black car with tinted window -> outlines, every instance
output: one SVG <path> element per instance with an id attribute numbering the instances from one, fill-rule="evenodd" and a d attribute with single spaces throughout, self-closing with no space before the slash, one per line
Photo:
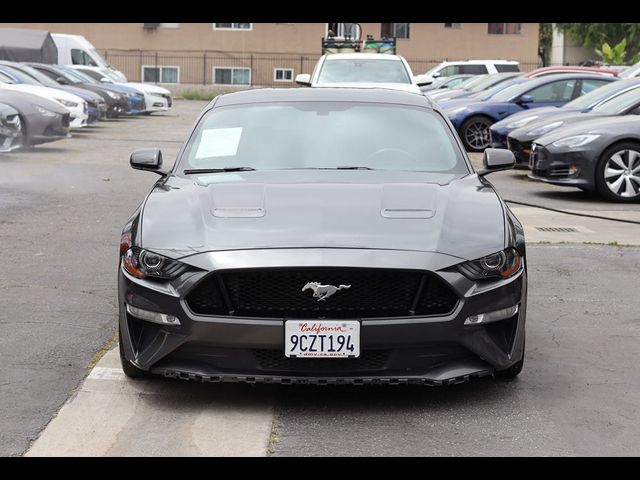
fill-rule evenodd
<path id="1" fill-rule="evenodd" d="M 524 363 L 527 274 L 523 228 L 484 175 L 514 166 L 513 154 L 505 150 L 487 149 L 484 170 L 475 172 L 452 126 L 425 96 L 380 88 L 254 89 L 217 97 L 203 110 L 171 170 L 163 170 L 160 150 L 146 149 L 131 154 L 132 168 L 161 174 L 159 180 L 126 224 L 121 236 L 119 267 L 120 353 L 124 372 L 131 377 L 156 375 L 193 380 L 300 383 L 410 383 L 442 385 L 490 375 L 511 378 L 519 374 Z"/>

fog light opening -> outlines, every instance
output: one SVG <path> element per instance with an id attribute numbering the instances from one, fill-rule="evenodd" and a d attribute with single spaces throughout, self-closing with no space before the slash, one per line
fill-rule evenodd
<path id="1" fill-rule="evenodd" d="M 512 317 L 519 312 L 519 304 L 514 305 L 514 306 L 499 310 L 491 312 L 474 315 L 470 316 L 465 320 L 464 325 L 476 325 L 489 323 L 507 319 Z"/>
<path id="2" fill-rule="evenodd" d="M 147 321 L 163 325 L 177 326 L 181 325 L 181 324 L 178 318 L 172 315 L 165 314 L 157 312 L 154 312 L 142 309 L 127 304 L 126 307 L 128 313 L 137 318 Z"/>
<path id="3" fill-rule="evenodd" d="M 571 176 L 576 175 L 579 171 L 579 169 L 577 165 L 571 165 L 568 170 L 569 176 Z"/>

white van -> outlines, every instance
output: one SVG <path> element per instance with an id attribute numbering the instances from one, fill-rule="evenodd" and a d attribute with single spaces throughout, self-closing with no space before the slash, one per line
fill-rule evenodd
<path id="1" fill-rule="evenodd" d="M 120 78 L 122 82 L 128 82 L 123 73 L 117 70 L 108 63 L 98 52 L 95 48 L 85 37 L 78 35 L 51 33 L 51 36 L 58 50 L 58 64 L 65 65 L 83 65 L 107 68 Z"/>

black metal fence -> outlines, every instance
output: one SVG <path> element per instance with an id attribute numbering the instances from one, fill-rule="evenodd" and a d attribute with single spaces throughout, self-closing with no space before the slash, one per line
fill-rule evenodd
<path id="1" fill-rule="evenodd" d="M 116 68 L 124 73 L 130 81 L 143 81 L 169 84 L 242 86 L 265 87 L 284 87 L 291 86 L 297 74 L 304 73 L 311 73 L 320 55 L 246 53 L 162 51 L 134 51 L 108 50 L 103 52 L 105 59 Z M 406 58 L 415 74 L 423 73 L 445 59 L 416 59 Z M 541 66 L 538 59 L 532 60 L 520 60 L 521 71 L 529 71 Z"/>

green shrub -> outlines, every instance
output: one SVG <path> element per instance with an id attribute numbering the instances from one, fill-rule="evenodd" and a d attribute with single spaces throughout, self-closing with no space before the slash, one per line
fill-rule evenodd
<path id="1" fill-rule="evenodd" d="M 229 92 L 225 89 L 189 89 L 182 92 L 182 98 L 189 100 L 203 100 L 210 101 L 219 95 Z"/>

